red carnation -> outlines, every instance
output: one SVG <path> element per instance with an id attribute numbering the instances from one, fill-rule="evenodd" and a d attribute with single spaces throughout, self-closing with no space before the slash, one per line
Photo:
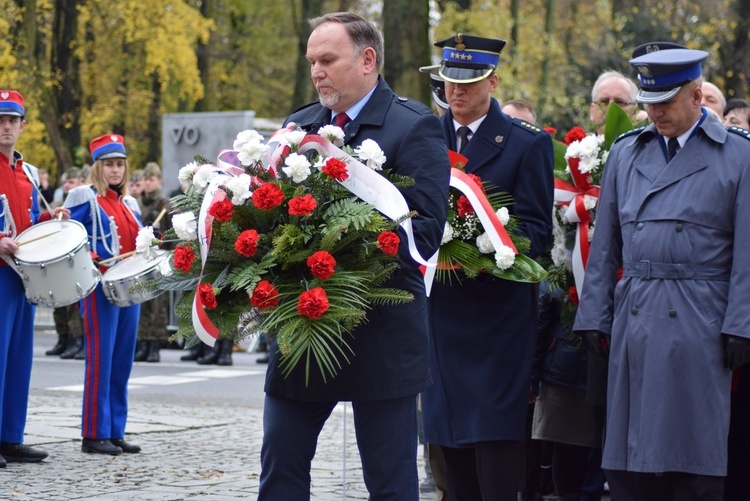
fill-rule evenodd
<path id="1" fill-rule="evenodd" d="M 312 319 L 316 319 L 322 316 L 329 308 L 329 302 L 325 290 L 320 287 L 316 287 L 299 295 L 297 307 L 298 313 L 302 316 L 308 317 Z"/>
<path id="2" fill-rule="evenodd" d="M 579 298 L 577 292 L 577 290 L 575 286 L 571 286 L 568 291 L 568 297 L 571 303 L 575 305 L 579 305 Z"/>
<path id="3" fill-rule="evenodd" d="M 173 262 L 175 267 L 184 273 L 188 273 L 190 270 L 196 257 L 191 247 L 184 245 L 180 245 L 175 248 L 173 256 Z"/>
<path id="4" fill-rule="evenodd" d="M 290 215 L 299 216 L 309 216 L 317 206 L 317 202 L 313 196 L 309 194 L 307 194 L 301 197 L 295 197 L 289 200 L 289 209 L 288 211 Z"/>
<path id="5" fill-rule="evenodd" d="M 218 305 L 214 291 L 212 285 L 208 283 L 205 284 L 201 284 L 198 288 L 198 293 L 200 297 L 202 304 L 208 309 L 215 309 Z"/>
<path id="6" fill-rule="evenodd" d="M 250 298 L 251 304 L 255 307 L 261 309 L 276 307 L 279 302 L 279 292 L 268 280 L 261 280 L 256 286 Z"/>
<path id="7" fill-rule="evenodd" d="M 247 257 L 251 257 L 255 255 L 257 251 L 257 243 L 259 239 L 259 235 L 257 231 L 253 229 L 242 231 L 236 240 L 235 245 L 235 250 L 240 254 Z"/>
<path id="8" fill-rule="evenodd" d="M 344 161 L 331 157 L 325 163 L 321 170 L 326 174 L 332 178 L 338 181 L 345 181 L 348 177 L 348 172 L 346 163 Z"/>
<path id="9" fill-rule="evenodd" d="M 396 233 L 389 231 L 381 232 L 377 239 L 377 245 L 384 253 L 389 255 L 394 256 L 398 253 L 398 249 L 400 242 L 400 238 Z"/>
<path id="10" fill-rule="evenodd" d="M 486 193 L 482 179 L 478 176 L 474 174 L 467 173 L 467 176 L 481 189 L 483 193 Z"/>
<path id="11" fill-rule="evenodd" d="M 576 126 L 571 129 L 568 132 L 565 136 L 564 141 L 564 145 L 569 145 L 573 142 L 585 138 L 586 134 L 585 130 L 579 126 Z"/>
<path id="12" fill-rule="evenodd" d="M 230 199 L 226 198 L 211 205 L 208 212 L 212 216 L 216 219 L 222 222 L 227 222 L 232 218 L 233 214 L 233 205 Z"/>
<path id="13" fill-rule="evenodd" d="M 457 199 L 457 208 L 459 217 L 464 218 L 471 214 L 474 214 L 474 209 L 466 196 L 462 195 Z"/>
<path id="14" fill-rule="evenodd" d="M 317 251 L 309 257 L 306 262 L 313 276 L 321 280 L 326 280 L 333 275 L 336 262 L 333 256 L 328 251 Z"/>
<path id="15" fill-rule="evenodd" d="M 623 268 L 618 268 L 618 269 L 616 277 L 617 281 L 621 280 L 623 276 Z"/>
<path id="16" fill-rule="evenodd" d="M 549 126 L 545 127 L 544 126 L 543 130 L 552 136 L 553 136 L 557 133 L 557 129 L 553 127 Z"/>
<path id="17" fill-rule="evenodd" d="M 284 194 L 280 187 L 273 183 L 265 183 L 253 192 L 252 197 L 253 204 L 259 209 L 264 210 L 270 210 L 280 205 L 284 199 Z"/>

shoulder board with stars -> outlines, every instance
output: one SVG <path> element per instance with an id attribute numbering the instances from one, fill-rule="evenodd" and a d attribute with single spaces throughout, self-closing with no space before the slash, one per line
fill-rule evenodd
<path id="1" fill-rule="evenodd" d="M 746 139 L 750 140 L 750 130 L 745 129 L 737 126 L 732 126 L 727 128 L 728 131 L 743 137 Z"/>
<path id="2" fill-rule="evenodd" d="M 534 133 L 542 132 L 541 128 L 535 125 L 525 121 L 521 119 L 513 119 L 513 124 Z"/>
<path id="3" fill-rule="evenodd" d="M 641 132 L 646 128 L 644 125 L 643 127 L 639 127 L 626 132 L 617 137 L 613 143 L 617 142 L 627 137 L 628 137 L 639 134 Z"/>

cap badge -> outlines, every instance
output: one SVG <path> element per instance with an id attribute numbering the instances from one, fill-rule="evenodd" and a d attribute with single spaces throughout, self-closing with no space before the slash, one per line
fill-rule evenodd
<path id="1" fill-rule="evenodd" d="M 9 97 L 9 93 L 7 92 L 3 92 L 0 94 L 0 98 L 4 99 L 2 100 L 7 100 Z"/>
<path id="2" fill-rule="evenodd" d="M 646 48 L 646 53 L 651 53 L 656 52 L 660 50 L 660 47 L 657 45 L 648 45 Z"/>
<path id="3" fill-rule="evenodd" d="M 456 47 L 455 45 L 456 50 L 461 51 L 465 50 L 466 46 L 463 42 L 463 37 L 461 33 L 460 33 L 455 37 Z"/>
<path id="4" fill-rule="evenodd" d="M 110 137 L 111 141 L 116 143 L 118 142 L 118 138 L 117 136 L 113 134 L 114 135 L 110 135 Z"/>
<path id="5" fill-rule="evenodd" d="M 647 78 L 649 78 L 653 77 L 653 75 L 649 66 L 647 65 L 638 65 L 637 67 L 636 65 L 636 70 L 643 76 Z"/>

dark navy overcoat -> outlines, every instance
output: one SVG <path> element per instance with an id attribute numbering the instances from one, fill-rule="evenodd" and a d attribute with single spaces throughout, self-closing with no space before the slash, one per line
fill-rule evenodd
<path id="1" fill-rule="evenodd" d="M 493 440 L 519 440 L 523 438 L 530 387 L 530 375 L 535 347 L 538 305 L 538 286 L 501 280 L 484 275 L 475 280 L 463 280 L 461 285 L 434 284 L 430 298 L 431 338 L 431 367 L 435 383 L 422 394 L 425 437 L 429 443 L 451 446 Z M 532 241 L 530 257 L 536 257 L 545 250 L 551 237 L 553 198 L 553 150 L 550 136 L 535 126 L 503 114 L 498 103 L 493 98 L 489 112 L 462 153 L 468 158 L 465 171 L 475 174 L 498 190 L 513 195 L 515 203 L 509 211 L 522 222 L 522 233 Z M 451 111 L 443 117 L 443 127 L 449 148 L 456 150 L 456 141 Z"/>
<path id="2" fill-rule="evenodd" d="M 401 240 L 399 258 L 401 267 L 387 285 L 411 291 L 415 298 L 413 302 L 394 306 L 374 306 L 367 314 L 367 322 L 354 330 L 348 342 L 355 353 L 334 378 L 323 383 L 319 371 L 312 371 L 309 386 L 305 385 L 304 363 L 299 365 L 286 380 L 277 365 L 278 361 L 274 348 L 267 373 L 265 391 L 271 395 L 305 401 L 366 401 L 399 398 L 417 394 L 428 384 L 428 320 L 424 281 L 418 264 L 410 258 L 404 231 L 398 229 Z M 396 96 L 380 76 L 375 91 L 359 114 L 346 128 L 345 144 L 355 148 L 367 138 L 376 141 L 387 157 L 383 168 L 414 179 L 415 186 L 401 190 L 410 208 L 419 214 L 412 219 L 418 249 L 423 257 L 428 258 L 438 250 L 446 218 L 450 169 L 445 142 L 439 120 L 426 106 L 413 100 Z M 317 132 L 319 128 L 331 122 L 331 111 L 315 102 L 299 110 L 288 118 L 287 123 L 294 122 L 308 132 Z"/>

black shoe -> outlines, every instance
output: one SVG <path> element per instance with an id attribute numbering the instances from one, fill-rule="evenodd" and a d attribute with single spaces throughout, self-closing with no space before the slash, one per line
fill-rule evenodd
<path id="1" fill-rule="evenodd" d="M 61 359 L 72 359 L 81 351 L 83 351 L 83 336 L 70 339 L 64 352 L 60 356 Z"/>
<path id="2" fill-rule="evenodd" d="M 114 445 L 110 440 L 102 440 L 86 438 L 82 438 L 82 452 L 112 455 L 118 455 L 124 452 L 122 448 Z"/>
<path id="3" fill-rule="evenodd" d="M 40 449 L 36 449 L 22 443 L 16 444 L 2 442 L 0 445 L 0 453 L 7 463 L 32 463 L 39 462 L 48 457 L 48 453 L 45 451 Z"/>
<path id="4" fill-rule="evenodd" d="M 124 453 L 138 453 L 141 451 L 141 447 L 137 445 L 126 442 L 124 439 L 111 439 L 110 442 L 115 446 L 121 448 Z"/>
<path id="5" fill-rule="evenodd" d="M 7 464 L 7 463 L 3 456 L 0 456 L 0 468 L 5 468 Z"/>
<path id="6" fill-rule="evenodd" d="M 145 361 L 148 355 L 151 342 L 149 341 L 137 341 L 136 350 L 134 356 L 134 361 L 139 362 Z"/>
<path id="7" fill-rule="evenodd" d="M 269 355 L 267 354 L 264 355 L 256 359 L 256 363 L 261 364 L 268 364 L 269 362 Z"/>
<path id="8" fill-rule="evenodd" d="M 84 345 L 82 345 L 80 350 L 75 354 L 73 358 L 76 360 L 85 360 L 85 350 L 83 346 Z"/>
<path id="9" fill-rule="evenodd" d="M 201 341 L 199 343 L 190 348 L 187 354 L 181 356 L 180 360 L 185 361 L 195 361 L 199 359 L 203 356 L 204 352 L 204 345 Z"/>
<path id="10" fill-rule="evenodd" d="M 205 355 L 198 359 L 197 362 L 200 365 L 207 365 L 216 364 L 218 360 L 219 356 L 219 352 L 220 342 L 221 341 L 217 340 L 213 348 L 211 348 L 207 351 Z"/>
<path id="11" fill-rule="evenodd" d="M 149 347 L 147 355 L 145 361 L 154 363 L 155 362 L 160 362 L 160 341 L 149 341 Z"/>
<path id="12" fill-rule="evenodd" d="M 68 335 L 58 335 L 58 340 L 55 346 L 49 350 L 45 351 L 45 355 L 50 356 L 58 356 L 62 354 L 65 350 L 67 345 L 68 339 Z"/>
<path id="13" fill-rule="evenodd" d="M 234 343 L 232 339 L 221 339 L 216 342 L 219 343 L 219 355 L 217 359 L 216 364 L 222 366 L 229 366 L 233 365 L 232 354 Z"/>

